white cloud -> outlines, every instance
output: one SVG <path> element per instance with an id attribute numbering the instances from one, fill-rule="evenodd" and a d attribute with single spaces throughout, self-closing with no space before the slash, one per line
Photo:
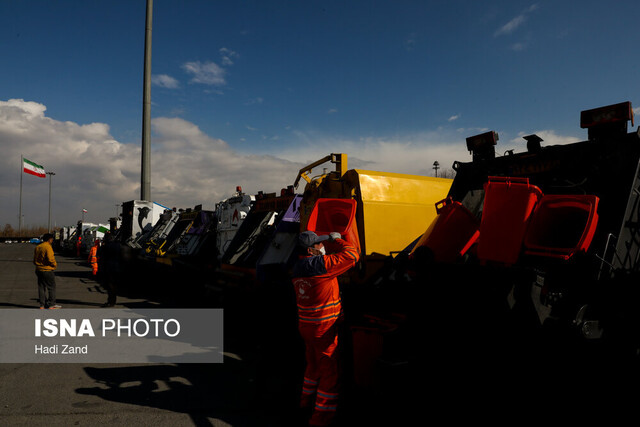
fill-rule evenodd
<path id="1" fill-rule="evenodd" d="M 222 86 L 226 84 L 225 75 L 227 71 L 212 61 L 206 62 L 194 61 L 192 62 L 188 62 L 182 65 L 182 68 L 189 74 L 193 76 L 190 82 L 216 86 Z"/>
<path id="2" fill-rule="evenodd" d="M 526 19 L 524 15 L 518 15 L 500 28 L 495 32 L 494 36 L 505 34 L 510 34 L 522 24 Z"/>
<path id="3" fill-rule="evenodd" d="M 518 28 L 527 20 L 529 14 L 538 9 L 538 4 L 533 4 L 520 14 L 513 18 L 497 30 L 495 31 L 494 36 L 495 37 L 502 35 L 510 34 L 514 32 Z"/>
<path id="4" fill-rule="evenodd" d="M 151 79 L 152 84 L 158 86 L 170 89 L 175 89 L 179 87 L 179 83 L 177 79 L 165 74 L 161 74 L 159 75 L 153 75 Z"/>
<path id="5" fill-rule="evenodd" d="M 338 109 L 334 108 L 330 108 L 327 112 L 329 114 L 334 114 L 338 112 Z"/>
<path id="6" fill-rule="evenodd" d="M 288 147 L 286 151 L 274 154 L 295 162 L 308 164 L 321 158 L 331 153 L 347 153 L 349 169 L 355 168 L 397 173 L 413 174 L 433 176 L 432 163 L 437 160 L 443 169 L 450 169 L 454 161 L 471 161 L 470 156 L 467 151 L 465 141 L 455 134 L 445 135 L 435 132 L 428 132 L 391 138 L 375 138 L 347 139 L 297 131 L 293 131 L 297 144 L 296 148 Z"/>
<path id="7" fill-rule="evenodd" d="M 245 105 L 251 105 L 262 104 L 264 100 L 262 97 L 258 97 L 256 98 L 252 98 L 245 102 Z"/>
<path id="8" fill-rule="evenodd" d="M 56 174 L 52 179 L 52 221 L 60 226 L 78 221 L 83 207 L 95 212 L 104 212 L 104 217 L 98 218 L 105 221 L 115 213 L 114 203 L 135 198 L 135 191 L 139 184 L 136 160 L 140 158 L 140 148 L 118 143 L 110 134 L 108 125 L 101 123 L 82 125 L 69 121 L 65 122 L 54 120 L 45 116 L 46 107 L 41 104 L 14 99 L 6 102 L 0 100 L 0 146 L 4 153 L 0 160 L 0 222 L 17 225 L 17 218 L 20 177 L 17 172 L 21 154 Z M 25 225 L 46 225 L 48 209 L 48 179 L 41 179 L 25 176 L 23 180 L 23 212 Z"/>
<path id="9" fill-rule="evenodd" d="M 416 39 L 417 33 L 412 33 L 408 35 L 408 36 L 404 41 L 404 47 L 406 51 L 410 51 L 414 50 L 415 47 L 417 42 Z"/>
<path id="10" fill-rule="evenodd" d="M 489 131 L 489 129 L 485 127 L 476 127 L 466 128 L 462 127 L 456 129 L 456 132 L 461 133 L 467 134 L 469 136 L 478 135 L 476 134 L 484 133 Z"/>
<path id="11" fill-rule="evenodd" d="M 4 154 L 0 158 L 0 226 L 10 222 L 16 229 L 19 203 L 20 161 L 21 155 L 44 166 L 46 170 L 55 172 L 52 182 L 52 222 L 58 226 L 75 224 L 81 217 L 81 208 L 87 208 L 86 221 L 104 223 L 115 214 L 115 204 L 140 198 L 140 146 L 120 143 L 111 136 L 109 126 L 103 123 L 81 124 L 54 120 L 45 115 L 46 107 L 42 104 L 15 99 L 0 102 L 0 148 Z M 166 206 L 188 208 L 201 203 L 207 209 L 213 209 L 216 203 L 232 194 L 237 184 L 249 193 L 272 192 L 291 184 L 302 165 L 269 155 L 247 155 L 236 152 L 224 141 L 206 135 L 194 124 L 178 118 L 157 118 L 152 121 L 151 194 L 153 200 Z M 23 204 L 24 226 L 46 226 L 48 213 L 48 180 L 25 175 L 23 179 Z"/>
<path id="12" fill-rule="evenodd" d="M 451 122 L 459 119 L 460 117 L 460 115 L 453 115 L 448 118 L 448 121 Z"/>
<path id="13" fill-rule="evenodd" d="M 221 57 L 222 65 L 227 66 L 233 65 L 234 64 L 233 59 L 238 57 L 239 55 L 234 51 L 225 47 L 224 47 L 220 49 L 219 50 Z"/>
<path id="14" fill-rule="evenodd" d="M 515 138 L 509 141 L 511 144 L 515 145 L 515 148 L 526 148 L 526 141 L 522 137 L 527 135 L 534 134 L 538 135 L 543 140 L 541 143 L 542 146 L 553 145 L 563 145 L 578 142 L 582 139 L 575 137 L 571 136 L 567 136 L 557 135 L 555 131 L 551 130 L 539 130 L 534 132 L 518 132 L 518 138 Z"/>
<path id="15" fill-rule="evenodd" d="M 295 148 L 289 147 L 284 151 L 273 154 L 300 163 L 309 164 L 331 153 L 346 153 L 348 157 L 348 169 L 363 169 L 387 172 L 433 176 L 432 162 L 438 161 L 443 172 L 450 169 L 455 161 L 464 162 L 472 162 L 472 155 L 467 151 L 465 139 L 458 131 L 432 131 L 387 138 L 375 138 L 347 139 L 308 132 L 293 131 L 297 144 Z M 534 132 L 543 139 L 542 145 L 568 144 L 579 141 L 577 137 L 559 135 L 551 129 Z M 496 152 L 500 154 L 507 150 L 514 149 L 516 153 L 526 152 L 526 141 L 521 137 L 531 133 L 520 133 L 518 138 L 511 139 L 507 138 L 498 141 Z M 467 128 L 464 135 L 469 136 L 487 132 L 487 128 Z"/>
<path id="16" fill-rule="evenodd" d="M 152 192 L 154 200 L 175 205 L 188 207 L 200 203 L 212 209 L 216 202 L 231 195 L 236 185 L 241 185 L 246 192 L 255 193 L 260 190 L 267 192 L 278 191 L 292 182 L 300 165 L 273 156 L 263 155 L 247 155 L 236 152 L 224 141 L 206 135 L 194 124 L 178 118 L 159 118 L 153 120 L 153 130 L 157 136 L 153 138 L 154 150 L 152 162 Z"/>
<path id="17" fill-rule="evenodd" d="M 389 138 L 346 138 L 292 130 L 288 132 L 296 141 L 295 147 L 279 142 L 268 149 L 282 151 L 251 155 L 238 152 L 226 142 L 203 133 L 197 125 L 179 118 L 157 118 L 152 121 L 151 190 L 152 199 L 166 206 L 186 208 L 201 204 L 207 209 L 212 209 L 218 201 L 230 196 L 238 184 L 248 193 L 273 192 L 292 184 L 300 168 L 333 152 L 347 153 L 349 157 L 349 167 L 382 171 L 433 176 L 432 163 L 438 160 L 443 170 L 450 169 L 454 161 L 471 162 L 471 156 L 467 151 L 464 137 L 454 130 L 426 132 Z M 46 106 L 36 102 L 14 99 L 0 102 L 0 148 L 3 154 L 0 158 L 0 227 L 6 223 L 17 224 L 21 155 L 44 166 L 47 171 L 53 171 L 52 220 L 56 225 L 71 225 L 81 218 L 81 208 L 87 208 L 86 221 L 105 223 L 115 212 L 115 205 L 130 200 L 138 199 L 140 194 L 140 147 L 136 144 L 123 144 L 114 139 L 107 124 L 97 123 L 82 125 L 69 121 L 58 121 L 46 116 Z M 26 225 L 46 225 L 48 209 L 48 180 L 23 175 L 23 211 Z M 576 142 L 578 138 L 559 135 L 552 130 L 535 131 L 543 140 L 543 146 Z M 518 152 L 525 151 L 526 143 L 521 132 L 517 138 L 499 141 L 498 153 L 513 148 Z"/>

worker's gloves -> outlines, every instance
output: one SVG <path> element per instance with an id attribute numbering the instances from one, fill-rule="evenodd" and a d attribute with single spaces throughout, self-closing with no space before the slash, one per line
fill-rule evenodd
<path id="1" fill-rule="evenodd" d="M 333 232 L 329 233 L 330 236 L 330 240 L 333 241 L 337 239 L 341 239 L 341 234 L 337 232 Z"/>

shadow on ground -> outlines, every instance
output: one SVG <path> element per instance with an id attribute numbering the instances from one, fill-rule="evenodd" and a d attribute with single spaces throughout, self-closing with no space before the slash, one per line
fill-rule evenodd
<path id="1" fill-rule="evenodd" d="M 23 308 L 32 308 L 39 309 L 39 304 L 36 299 L 35 301 L 37 301 L 32 305 L 27 305 L 8 303 L 0 302 L 0 307 L 4 307 Z"/>
<path id="2" fill-rule="evenodd" d="M 97 396 L 106 400 L 189 414 L 195 426 L 210 426 L 214 424 L 208 419 L 218 419 L 235 426 L 297 426 L 297 393 L 293 393 L 294 387 L 289 387 L 290 393 L 285 392 L 281 377 L 277 382 L 271 382 L 271 390 L 267 396 L 259 377 L 258 368 L 259 360 L 253 359 L 238 360 L 234 357 L 226 357 L 223 364 L 189 364 L 129 366 L 112 368 L 88 367 L 84 370 L 96 383 L 96 387 L 77 389 L 78 394 Z"/>
<path id="3" fill-rule="evenodd" d="M 88 271 L 56 271 L 55 274 L 56 276 L 61 277 L 72 278 L 91 279 L 91 273 Z"/>

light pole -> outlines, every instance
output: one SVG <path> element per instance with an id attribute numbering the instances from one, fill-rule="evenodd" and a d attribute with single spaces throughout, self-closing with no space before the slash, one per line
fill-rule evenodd
<path id="1" fill-rule="evenodd" d="M 433 168 L 435 171 L 435 177 L 438 177 L 437 172 L 439 168 L 439 162 L 437 161 L 436 160 L 433 164 Z"/>
<path id="2" fill-rule="evenodd" d="M 56 174 L 55 173 L 51 171 L 45 173 L 50 176 L 49 177 L 49 201 L 48 222 L 48 232 L 51 233 L 51 196 L 52 180 L 52 176 Z"/>
<path id="3" fill-rule="evenodd" d="M 151 154 L 150 140 L 151 78 L 152 15 L 153 5 L 153 0 L 147 0 L 146 7 L 145 41 L 144 54 L 143 96 L 143 116 L 142 139 L 141 162 L 141 199 L 149 201 L 151 200 L 150 190 L 151 186 L 150 158 Z"/>

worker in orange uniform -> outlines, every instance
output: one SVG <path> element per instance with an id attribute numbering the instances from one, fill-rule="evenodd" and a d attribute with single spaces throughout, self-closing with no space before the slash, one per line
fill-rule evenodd
<path id="1" fill-rule="evenodd" d="M 299 331 L 305 343 L 306 365 L 302 389 L 301 408 L 309 407 L 315 403 L 309 424 L 313 426 L 323 426 L 330 425 L 336 413 L 339 387 L 338 345 L 337 322 L 342 319 L 341 297 L 337 277 L 354 266 L 359 259 L 359 255 L 355 247 L 341 238 L 340 234 L 335 232 L 320 237 L 310 230 L 299 234 L 299 244 L 304 252 L 300 259 L 294 264 L 292 273 L 297 302 Z M 325 242 L 328 250 L 334 253 L 326 254 Z"/>
<path id="2" fill-rule="evenodd" d="M 98 272 L 98 258 L 97 253 L 98 249 L 100 246 L 100 239 L 95 239 L 94 244 L 91 248 L 89 254 L 88 261 L 92 268 L 92 276 L 96 276 Z"/>

